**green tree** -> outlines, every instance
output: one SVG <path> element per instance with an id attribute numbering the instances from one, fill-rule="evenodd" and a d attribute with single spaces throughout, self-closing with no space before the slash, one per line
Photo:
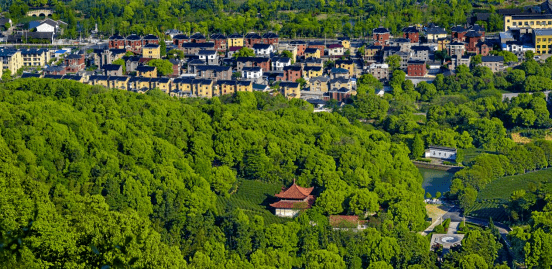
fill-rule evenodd
<path id="1" fill-rule="evenodd" d="M 307 83 L 307 81 L 303 78 L 299 78 L 295 81 L 300 84 L 300 88 L 302 88 L 303 89 Z"/>
<path id="2" fill-rule="evenodd" d="M 180 59 L 184 59 L 184 52 L 182 50 L 176 49 L 171 49 L 167 54 L 168 59 L 172 59 L 175 58 Z"/>
<path id="3" fill-rule="evenodd" d="M 366 188 L 356 190 L 349 200 L 349 211 L 354 214 L 361 216 L 368 212 L 376 212 L 379 207 L 378 200 L 378 196 L 375 192 L 371 192 Z"/>
<path id="4" fill-rule="evenodd" d="M 465 211 L 465 213 L 470 213 L 469 208 L 473 205 L 476 200 L 477 196 L 477 191 L 473 188 L 471 186 L 467 186 L 469 187 L 464 188 L 459 196 L 459 199 L 460 205 Z"/>
<path id="5" fill-rule="evenodd" d="M 529 50 L 527 50 L 524 54 L 524 56 L 526 60 L 530 60 L 534 58 L 534 52 Z"/>
<path id="6" fill-rule="evenodd" d="M 122 67 L 123 74 L 126 74 L 126 65 L 125 61 L 121 58 L 119 59 L 118 59 L 112 62 L 112 64 L 123 66 Z"/>
<path id="7" fill-rule="evenodd" d="M 162 76 L 166 76 L 173 73 L 173 65 L 169 60 L 161 59 L 153 59 L 148 62 L 148 65 L 156 67 L 158 74 L 161 74 Z"/>
<path id="8" fill-rule="evenodd" d="M 424 142 L 420 134 L 416 134 L 413 141 L 412 150 L 412 158 L 415 159 L 421 157 L 424 153 L 425 151 L 425 147 Z"/>
<path id="9" fill-rule="evenodd" d="M 11 78 L 11 70 L 7 69 L 4 69 L 2 75 L 2 81 L 9 81 Z"/>
<path id="10" fill-rule="evenodd" d="M 159 39 L 160 49 L 160 56 L 162 57 L 166 56 L 167 52 L 167 48 L 165 40 L 165 38 L 162 34 L 162 37 L 161 35 Z"/>
<path id="11" fill-rule="evenodd" d="M 398 55 L 392 55 L 388 57 L 387 57 L 385 62 L 387 63 L 392 73 L 399 69 L 401 62 L 401 57 Z"/>
<path id="12" fill-rule="evenodd" d="M 233 56 L 235 59 L 239 57 L 254 57 L 255 55 L 254 50 L 247 47 L 243 47 L 237 51 L 233 54 Z"/>

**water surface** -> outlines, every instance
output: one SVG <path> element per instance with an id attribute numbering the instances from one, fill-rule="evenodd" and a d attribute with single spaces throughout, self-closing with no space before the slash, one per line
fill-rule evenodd
<path id="1" fill-rule="evenodd" d="M 418 168 L 424 180 L 422 186 L 426 193 L 427 192 L 434 196 L 438 191 L 442 193 L 442 195 L 449 190 L 454 173 L 438 170 L 423 168 Z"/>

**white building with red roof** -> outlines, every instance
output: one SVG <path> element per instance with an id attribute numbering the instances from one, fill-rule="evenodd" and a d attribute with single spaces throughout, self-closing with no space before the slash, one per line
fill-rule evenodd
<path id="1" fill-rule="evenodd" d="M 271 204 L 269 205 L 275 209 L 275 215 L 281 217 L 295 217 L 302 210 L 311 208 L 311 207 L 315 201 L 315 196 L 311 195 L 312 190 L 313 192 L 313 187 L 309 188 L 305 188 L 297 185 L 294 178 L 293 184 L 287 188 L 283 188 L 281 192 L 275 195 L 275 197 L 280 198 L 280 201 Z"/>

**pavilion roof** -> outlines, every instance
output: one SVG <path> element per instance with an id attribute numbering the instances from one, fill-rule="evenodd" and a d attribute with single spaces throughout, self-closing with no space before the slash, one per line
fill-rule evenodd
<path id="1" fill-rule="evenodd" d="M 304 199 L 308 197 L 313 190 L 313 187 L 309 188 L 299 187 L 296 183 L 294 178 L 294 181 L 292 185 L 288 188 L 283 190 L 279 193 L 274 196 L 280 198 L 285 199 Z"/>

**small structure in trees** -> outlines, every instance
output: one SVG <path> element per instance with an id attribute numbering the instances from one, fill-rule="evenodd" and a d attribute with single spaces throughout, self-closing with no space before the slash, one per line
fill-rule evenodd
<path id="1" fill-rule="evenodd" d="M 366 220 L 359 220 L 359 216 L 353 215 L 355 216 L 341 215 L 330 215 L 329 218 L 329 223 L 333 228 L 333 230 L 350 230 L 357 231 L 366 229 L 368 221 Z"/>
<path id="2" fill-rule="evenodd" d="M 434 158 L 451 161 L 455 161 L 457 156 L 457 149 L 448 147 L 434 146 L 429 146 L 427 150 L 425 152 L 425 158 Z"/>
<path id="3" fill-rule="evenodd" d="M 280 201 L 271 204 L 269 205 L 275 209 L 275 215 L 281 217 L 295 217 L 302 210 L 311 208 L 311 207 L 315 201 L 315 196 L 311 195 L 312 190 L 313 192 L 313 187 L 307 188 L 302 187 L 296 184 L 295 178 L 293 184 L 287 188 L 283 188 L 280 193 L 276 194 L 275 197 L 280 198 Z"/>

